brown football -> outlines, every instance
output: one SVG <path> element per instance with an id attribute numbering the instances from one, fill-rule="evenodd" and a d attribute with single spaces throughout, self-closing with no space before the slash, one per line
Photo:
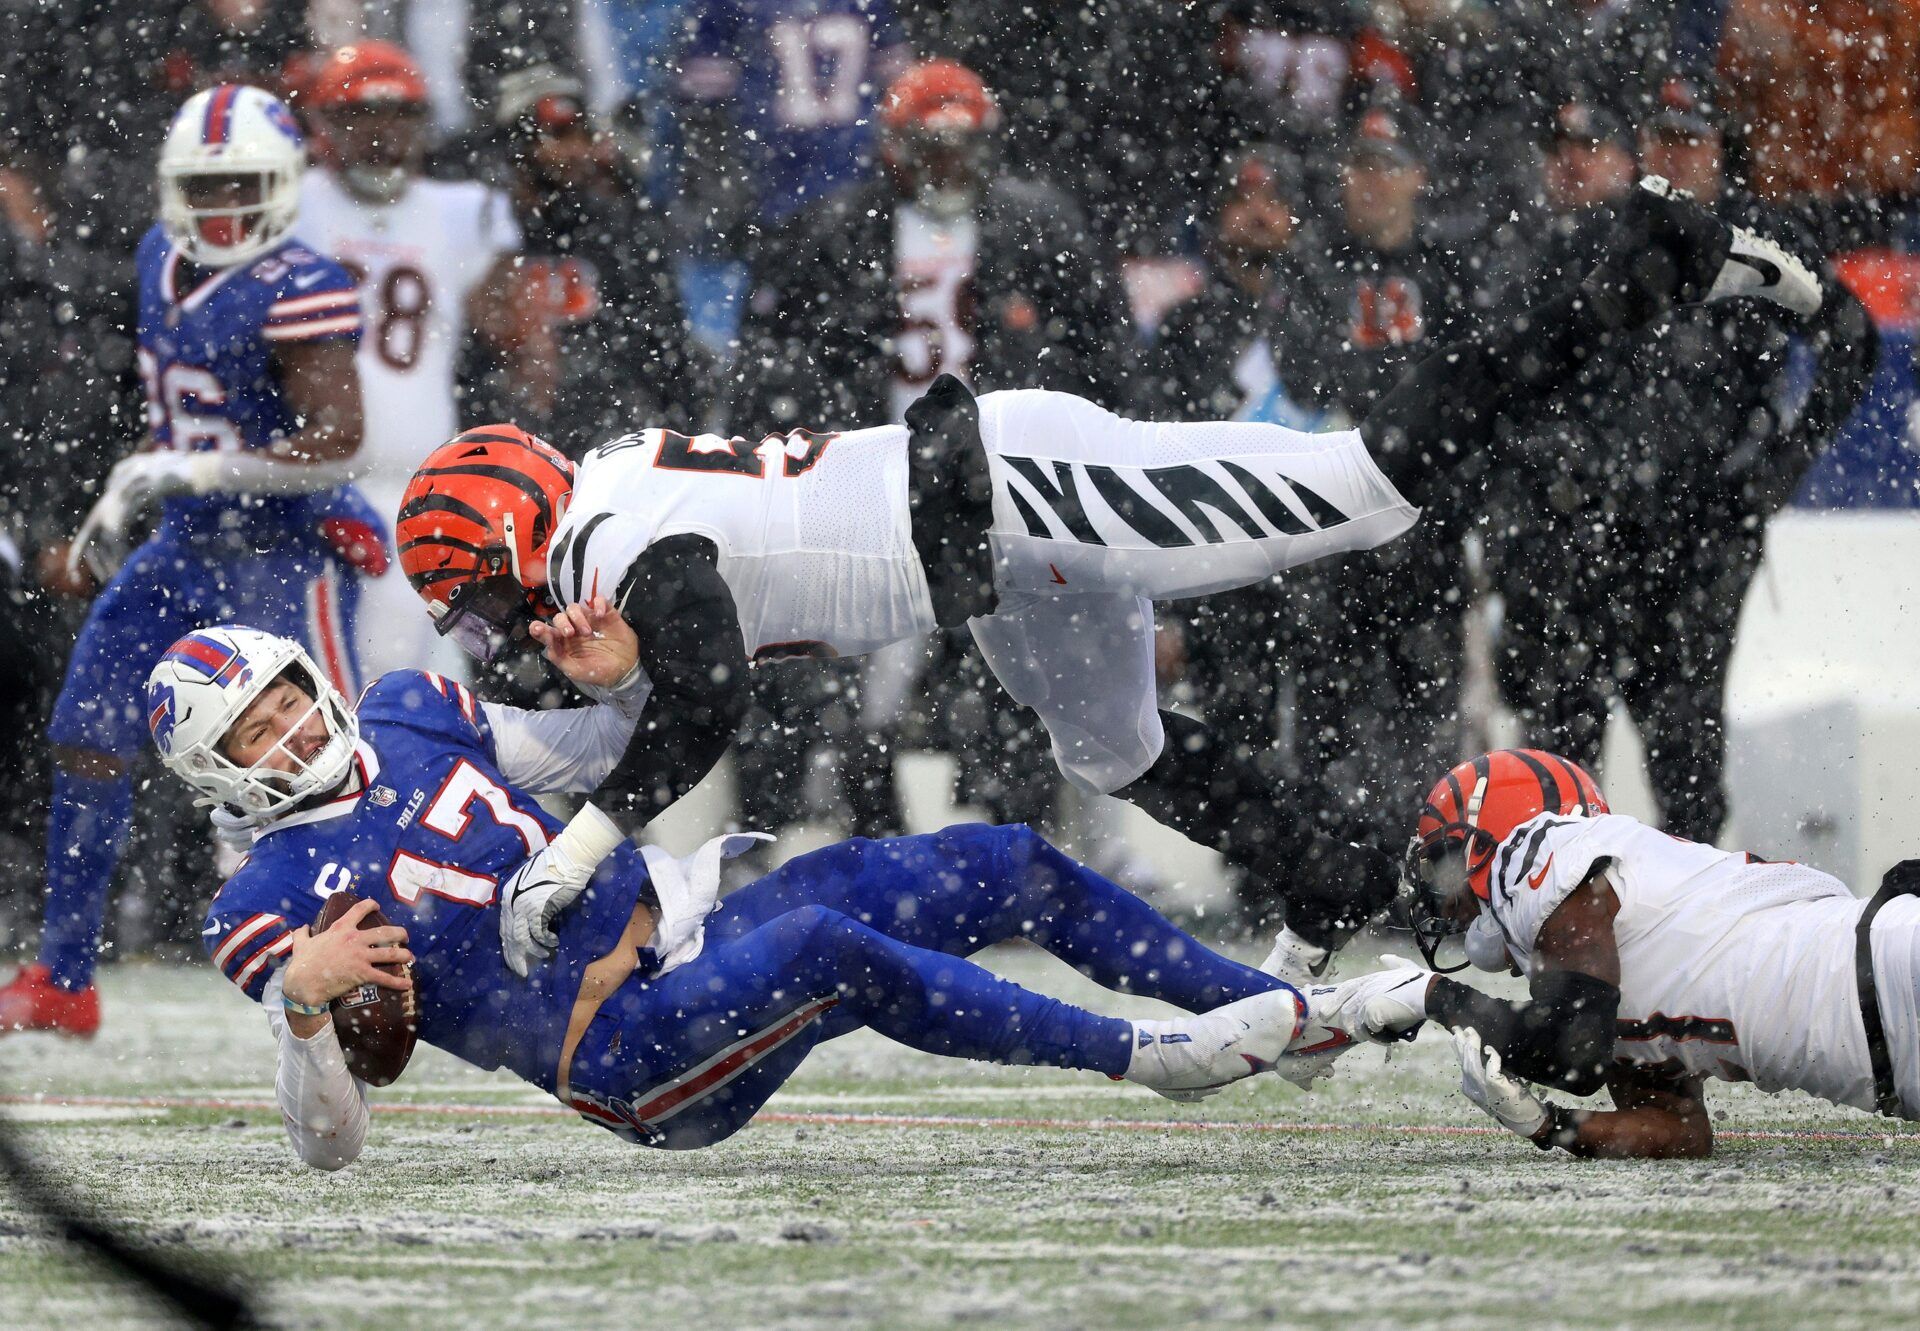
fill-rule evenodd
<path id="1" fill-rule="evenodd" d="M 417 990 L 396 991 L 369 984 L 332 1001 L 332 1020 L 350 1072 L 373 1087 L 389 1085 L 402 1074 L 416 1045 L 418 1026 Z M 362 899 L 350 891 L 338 891 L 327 897 L 314 927 L 315 932 L 324 932 Z M 382 927 L 389 923 L 377 907 L 360 921 L 361 930 Z M 413 974 L 410 964 L 396 963 L 381 968 L 393 974 Z"/>

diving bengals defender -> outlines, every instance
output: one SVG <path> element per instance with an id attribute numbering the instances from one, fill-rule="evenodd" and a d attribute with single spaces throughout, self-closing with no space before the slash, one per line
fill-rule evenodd
<path id="1" fill-rule="evenodd" d="M 480 183 L 432 180 L 420 174 L 428 109 L 427 81 L 409 52 L 384 41 L 362 41 L 337 49 L 313 73 L 298 102 L 315 126 L 322 165 L 303 178 L 300 208 L 300 236 L 354 273 L 368 324 L 356 357 L 367 407 L 360 485 L 385 520 L 392 522 L 407 481 L 425 453 L 423 441 L 447 438 L 457 430 L 456 356 L 479 320 L 476 305 L 503 282 L 505 258 L 520 248 L 519 232 L 504 195 Z M 396 569 L 365 583 L 358 647 L 366 678 L 427 663 L 446 674 L 465 669 L 459 654 L 445 652 L 421 622 L 404 576 Z"/>
<path id="2" fill-rule="evenodd" d="M 1155 709 L 1152 602 L 1245 586 L 1315 557 L 1383 544 L 1419 517 L 1406 495 L 1497 444 L 1493 424 L 1508 408 L 1549 395 L 1576 375 L 1592 338 L 1657 319 L 1678 303 L 1762 297 L 1813 317 L 1824 300 L 1819 280 L 1789 252 L 1716 216 L 1652 177 L 1623 206 L 1621 222 L 1583 282 L 1479 339 L 1452 344 L 1418 362 L 1350 431 L 1306 434 L 1263 422 L 1136 422 L 1068 394 L 1023 389 L 974 397 L 947 375 L 907 410 L 905 426 L 753 442 L 646 430 L 593 453 L 574 484 L 510 425 L 470 432 L 430 456 L 407 489 L 398 532 L 404 566 L 442 631 L 483 654 L 589 587 L 611 593 L 641 641 L 641 665 L 654 688 L 641 772 L 626 772 L 622 789 L 653 792 L 623 812 L 646 818 L 700 781 L 725 749 L 744 710 L 747 650 L 861 651 L 927 627 L 968 625 L 1007 693 L 1040 714 L 1061 770 L 1084 792 L 1118 794 L 1245 868 L 1256 898 L 1287 907 L 1288 929 L 1265 964 L 1299 981 L 1393 898 L 1397 876 L 1390 856 L 1314 834 L 1287 784 L 1189 718 Z"/>
<path id="3" fill-rule="evenodd" d="M 1070 394 L 1025 390 L 974 397 L 945 375 L 907 412 L 907 423 L 821 435 L 800 430 L 755 441 L 646 429 L 599 446 L 572 472 L 560 454 L 510 426 L 478 427 L 435 452 L 415 475 L 402 504 L 398 534 L 402 563 L 441 631 L 484 659 L 530 618 L 585 596 L 608 595 L 636 630 L 652 692 L 644 774 L 624 773 L 623 788 L 658 792 L 651 805 L 623 811 L 643 820 L 699 782 L 726 749 L 744 710 L 748 656 L 859 654 L 942 627 L 967 623 L 1009 694 L 1040 713 L 1061 769 L 1085 791 L 1121 792 L 1171 749 L 1199 771 L 1175 779 L 1204 784 L 1217 763 L 1186 731 L 1169 746 L 1165 728 L 1193 724 L 1156 710 L 1152 601 L 1245 585 L 1310 558 L 1391 540 L 1418 515 L 1372 461 L 1357 431 L 1311 436 L 1268 425 L 1129 421 Z M 1343 902 L 1361 880 L 1381 906 L 1393 891 L 1390 858 L 1322 838 L 1276 813 L 1264 787 L 1249 789 L 1272 839 L 1295 869 L 1315 855 Z M 1301 876 L 1266 867 L 1276 884 Z"/>
<path id="4" fill-rule="evenodd" d="M 1495 1088 L 1481 1106 L 1522 1135 L 1586 1155 L 1702 1154 L 1712 1141 L 1700 1080 L 1746 1081 L 1767 1092 L 1797 1089 L 1839 1105 L 1920 1119 L 1920 900 L 1914 862 L 1895 870 L 1873 900 L 1859 898 L 1839 879 L 1803 864 L 1765 860 L 1677 838 L 1610 810 L 1590 776 L 1565 758 L 1534 750 L 1506 750 L 1460 764 L 1433 788 L 1408 853 L 1406 910 L 1431 960 L 1438 939 L 1464 931 L 1467 956 L 1484 969 L 1515 968 L 1529 977 L 1533 1000 L 1516 1011 L 1447 978 L 1419 975 L 1417 989 L 1368 1009 L 1368 1030 L 1395 1033 L 1426 1017 L 1477 1033 L 1462 1053 L 1469 1083 Z M 1586 1094 L 1610 1084 L 1618 1110 L 1580 1114 L 1535 1100 L 1508 1073 Z M 1505 1064 L 1488 1077 L 1484 1049 L 1496 1050 Z"/>

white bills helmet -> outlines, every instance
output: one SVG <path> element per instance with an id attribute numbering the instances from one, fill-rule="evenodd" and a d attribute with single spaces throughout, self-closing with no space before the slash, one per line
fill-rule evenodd
<path id="1" fill-rule="evenodd" d="M 306 165 L 306 140 L 285 105 L 263 89 L 226 83 L 194 95 L 174 116 L 159 157 L 160 220 L 171 238 L 192 262 L 221 268 L 248 261 L 274 247 L 291 232 L 298 209 L 299 182 Z M 195 177 L 257 177 L 258 196 L 238 205 L 192 200 Z"/>
<path id="2" fill-rule="evenodd" d="M 166 767 L 202 793 L 198 805 L 222 807 L 254 826 L 269 821 L 312 797 L 336 789 L 349 775 L 358 736 L 357 722 L 350 707 L 297 642 L 255 629 L 225 625 L 191 632 L 170 646 L 147 678 L 146 702 L 149 731 Z M 314 701 L 288 731 L 290 736 L 318 709 L 328 730 L 328 742 L 311 760 L 304 761 L 283 746 L 286 738 L 250 766 L 240 767 L 224 754 L 221 741 L 254 700 L 281 676 L 290 676 Z M 268 762 L 277 755 L 292 765 L 286 770 Z"/>

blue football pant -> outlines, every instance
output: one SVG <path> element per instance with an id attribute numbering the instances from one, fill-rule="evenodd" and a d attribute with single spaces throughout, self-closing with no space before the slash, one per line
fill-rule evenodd
<path id="1" fill-rule="evenodd" d="M 359 576 L 308 544 L 288 541 L 289 548 L 233 552 L 221 542 L 189 540 L 163 532 L 141 545 L 95 600 L 74 648 L 48 730 L 50 744 L 129 761 L 147 741 L 144 695 L 145 678 L 166 647 L 192 629 L 225 623 L 237 623 L 301 641 L 327 678 L 351 700 L 358 693 L 352 629 L 359 591 Z M 47 854 L 48 898 L 39 958 L 62 988 L 79 989 L 91 982 L 109 885 L 132 819 L 132 775 L 90 779 L 65 771 L 56 762 Z"/>
<path id="2" fill-rule="evenodd" d="M 991 944 L 1024 937 L 1110 990 L 1149 996 L 1196 1013 L 1282 986 L 1278 980 L 1209 950 L 1136 897 L 1069 858 L 1024 826 L 961 825 L 920 837 L 850 841 L 803 856 L 726 898 L 707 925 L 705 949 L 698 959 L 655 981 L 637 976 L 609 998 L 582 1040 L 572 1067 L 572 1102 L 585 1116 L 635 1141 L 677 1150 L 712 1145 L 742 1128 L 817 1044 L 864 1026 L 923 1052 L 1009 1064 L 1043 1064 L 1120 1075 L 1131 1057 L 1132 1026 L 1007 982 L 963 958 Z"/>

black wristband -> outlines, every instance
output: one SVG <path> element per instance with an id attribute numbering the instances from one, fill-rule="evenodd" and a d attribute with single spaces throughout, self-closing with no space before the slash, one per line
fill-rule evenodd
<path id="1" fill-rule="evenodd" d="M 1541 1131 L 1530 1139 L 1537 1148 L 1547 1152 L 1560 1146 L 1570 1150 L 1577 1139 L 1578 1128 L 1574 1120 L 1574 1111 L 1563 1105 L 1550 1101 L 1545 1104 L 1547 1119 Z"/>

